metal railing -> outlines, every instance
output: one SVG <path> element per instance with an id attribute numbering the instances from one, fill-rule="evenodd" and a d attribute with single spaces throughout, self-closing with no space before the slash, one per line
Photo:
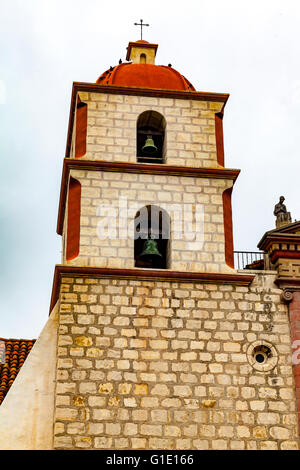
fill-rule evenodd
<path id="1" fill-rule="evenodd" d="M 265 254 L 267 253 L 260 251 L 234 251 L 234 255 L 235 267 L 237 269 L 269 269 L 265 267 Z"/>

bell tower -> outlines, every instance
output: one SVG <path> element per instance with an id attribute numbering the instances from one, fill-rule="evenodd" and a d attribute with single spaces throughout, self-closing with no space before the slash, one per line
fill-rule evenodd
<path id="1" fill-rule="evenodd" d="M 159 66 L 154 63 L 157 45 L 142 40 L 129 43 L 127 50 L 127 62 L 111 67 L 100 76 L 95 84 L 74 83 L 73 87 L 67 148 L 62 181 L 58 227 L 58 231 L 63 237 L 63 265 L 88 266 L 103 268 L 132 269 L 135 265 L 134 221 L 136 213 L 144 207 L 156 206 L 168 213 L 172 227 L 170 234 L 167 270 L 208 273 L 231 273 L 233 268 L 233 246 L 231 212 L 231 190 L 240 170 L 224 168 L 222 118 L 228 95 L 224 94 L 196 92 L 191 83 L 182 75 L 170 66 Z M 106 219 L 107 231 L 102 230 Z"/>
<path id="2" fill-rule="evenodd" d="M 57 231 L 63 238 L 62 263 L 55 267 L 51 306 L 58 308 L 59 316 L 53 447 L 58 449 L 219 449 L 268 448 L 269 443 L 290 442 L 290 449 L 298 445 L 293 421 L 285 419 L 285 408 L 281 407 L 279 421 L 285 432 L 273 431 L 271 424 L 255 429 L 261 407 L 251 376 L 261 374 L 256 386 L 267 387 L 278 361 L 289 357 L 286 349 L 274 354 L 268 368 L 256 364 L 255 359 L 266 338 L 272 340 L 272 328 L 264 337 L 256 318 L 262 310 L 264 291 L 254 273 L 234 270 L 231 201 L 232 188 L 240 170 L 225 168 L 222 121 L 229 94 L 198 92 L 186 78 L 170 65 L 156 65 L 157 45 L 140 40 L 128 44 L 126 60 L 105 70 L 94 83 L 73 82 L 67 145 L 63 167 Z M 276 288 L 268 277 L 268 291 L 275 305 L 280 302 Z M 287 369 L 280 379 L 289 388 L 292 372 Z M 282 315 L 273 319 L 273 328 L 282 327 Z M 243 413 L 251 409 L 249 422 Z"/>

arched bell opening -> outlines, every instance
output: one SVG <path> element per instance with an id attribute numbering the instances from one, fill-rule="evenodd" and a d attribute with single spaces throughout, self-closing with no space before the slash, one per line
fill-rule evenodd
<path id="1" fill-rule="evenodd" d="M 140 53 L 140 64 L 146 64 L 146 54 L 142 53 L 141 55 Z"/>
<path id="2" fill-rule="evenodd" d="M 145 163 L 164 163 L 164 158 L 166 146 L 165 132 L 166 124 L 165 118 L 160 113 L 150 110 L 142 113 L 137 120 L 137 161 Z"/>
<path id="3" fill-rule="evenodd" d="M 148 205 L 141 208 L 136 214 L 134 222 L 134 249 L 135 267 L 158 269 L 167 269 L 170 257 L 169 254 L 170 232 L 170 217 L 165 210 L 157 206 Z"/>

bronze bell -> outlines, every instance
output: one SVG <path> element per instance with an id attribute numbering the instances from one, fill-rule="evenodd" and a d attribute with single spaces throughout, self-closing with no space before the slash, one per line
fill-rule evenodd
<path id="1" fill-rule="evenodd" d="M 162 256 L 157 247 L 157 243 L 156 240 L 152 239 L 149 239 L 145 241 L 142 253 L 141 252 L 140 258 L 146 258 L 151 259 L 152 257 L 156 257 L 158 256 L 162 258 Z"/>
<path id="2" fill-rule="evenodd" d="M 147 135 L 147 140 L 146 138 L 145 144 L 142 148 L 142 151 L 146 153 L 151 154 L 155 153 L 158 149 L 155 145 L 153 140 L 152 135 Z"/>

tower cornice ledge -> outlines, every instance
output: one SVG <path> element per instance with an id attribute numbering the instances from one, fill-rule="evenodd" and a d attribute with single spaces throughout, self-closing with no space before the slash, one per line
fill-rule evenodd
<path id="1" fill-rule="evenodd" d="M 196 91 L 173 90 L 163 89 L 153 89 L 149 88 L 108 85 L 102 85 L 94 83 L 77 82 L 73 82 L 70 110 L 68 130 L 66 150 L 66 157 L 68 157 L 70 153 L 72 134 L 76 104 L 77 93 L 80 92 L 106 93 L 113 94 L 119 94 L 143 96 L 183 99 L 188 99 L 204 101 L 223 102 L 225 107 L 225 105 L 230 95 L 226 93 L 200 92 Z"/>
<path id="2" fill-rule="evenodd" d="M 65 158 L 63 166 L 60 197 L 57 226 L 57 233 L 62 235 L 64 217 L 69 173 L 70 169 L 94 171 L 109 171 L 133 173 L 156 174 L 163 174 L 180 176 L 209 178 L 220 179 L 218 178 L 233 180 L 234 183 L 240 173 L 240 169 L 217 168 L 195 167 L 177 166 L 173 165 L 159 164 L 135 163 L 126 162 L 104 161 L 84 160 Z"/>
<path id="3" fill-rule="evenodd" d="M 99 92 L 103 93 L 148 96 L 172 98 L 185 99 L 190 99 L 204 101 L 210 101 L 226 103 L 230 95 L 227 93 L 203 92 L 197 91 L 173 90 L 169 89 L 134 87 L 118 85 L 103 85 L 95 83 L 77 82 L 73 82 L 73 86 L 72 95 L 76 95 L 79 91 L 84 92 Z"/>
<path id="4" fill-rule="evenodd" d="M 50 313 L 59 298 L 59 290 L 62 277 L 72 277 L 77 276 L 88 277 L 90 276 L 104 278 L 115 278 L 122 279 L 145 280 L 172 281 L 188 282 L 193 281 L 204 283 L 225 284 L 232 284 L 242 286 L 246 286 L 250 285 L 255 277 L 254 275 L 235 273 L 231 274 L 223 273 L 175 271 L 163 269 L 126 268 L 122 269 L 118 268 L 109 268 L 85 266 L 56 265 L 54 274 L 50 309 Z"/>

